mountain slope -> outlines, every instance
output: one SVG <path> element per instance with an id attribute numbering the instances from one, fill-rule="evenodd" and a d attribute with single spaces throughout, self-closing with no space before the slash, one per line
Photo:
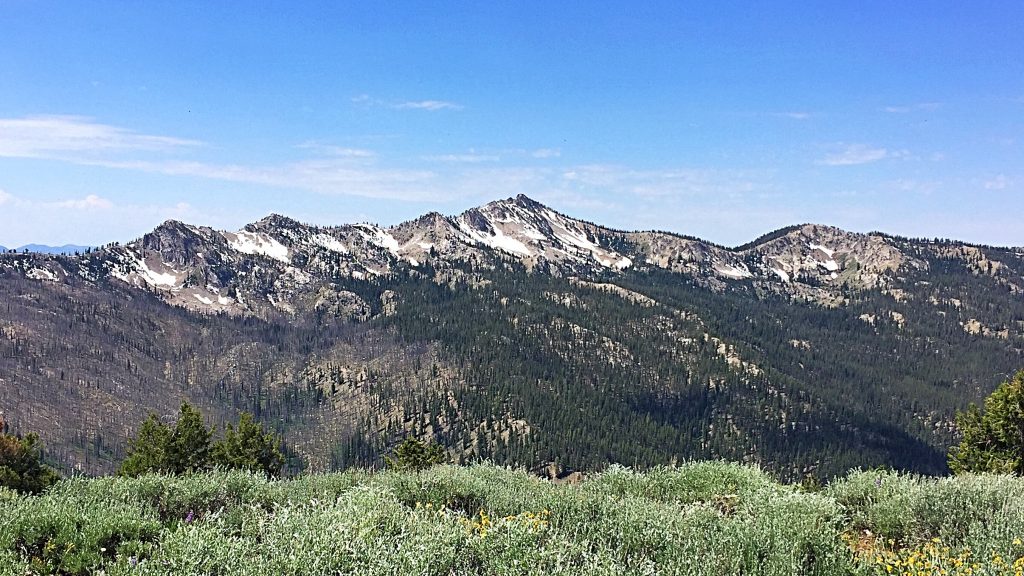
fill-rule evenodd
<path id="1" fill-rule="evenodd" d="M 315 468 L 377 462 L 381 453 L 405 434 L 433 435 L 445 443 L 454 458 L 482 457 L 529 466 L 597 467 L 611 461 L 644 466 L 697 456 L 755 460 L 788 475 L 838 473 L 851 466 L 883 464 L 929 472 L 942 471 L 955 410 L 986 393 L 1020 364 L 1024 340 L 1023 255 L 1017 250 L 921 241 L 808 224 L 786 228 L 734 249 L 667 232 L 625 232 L 574 219 L 521 195 L 448 216 L 434 213 L 388 228 L 367 224 L 317 228 L 275 214 L 233 233 L 169 221 L 132 243 L 104 247 L 76 257 L 13 253 L 0 257 L 0 293 L 8 311 L 0 320 L 0 410 L 15 430 L 39 430 L 59 465 L 109 471 L 123 454 L 126 437 L 150 409 L 168 415 L 183 397 L 198 403 L 215 423 L 233 419 L 239 409 L 250 411 L 283 434 L 292 452 Z"/>

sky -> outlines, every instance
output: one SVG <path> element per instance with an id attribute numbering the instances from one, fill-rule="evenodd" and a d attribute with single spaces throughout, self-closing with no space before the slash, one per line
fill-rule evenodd
<path id="1" fill-rule="evenodd" d="M 944 1 L 556 2 L 197 2 L 0 0 L 0 245 L 13 247 L 28 243 L 97 245 L 139 237 L 168 218 L 232 231 L 274 212 L 321 226 L 370 221 L 389 226 L 433 210 L 452 215 L 492 200 L 525 194 L 564 213 L 619 229 L 667 230 L 735 246 L 779 227 L 807 222 L 908 236 L 952 238 L 984 244 L 1024 246 L 1024 3 Z"/>

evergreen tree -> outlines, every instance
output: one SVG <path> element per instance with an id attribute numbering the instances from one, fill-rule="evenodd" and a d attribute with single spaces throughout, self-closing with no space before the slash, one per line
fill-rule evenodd
<path id="1" fill-rule="evenodd" d="M 1024 370 L 1021 370 L 1009 381 L 1002 384 L 985 400 L 984 413 L 974 403 L 964 412 L 957 415 L 957 425 L 963 437 L 960 443 L 952 449 L 949 455 L 949 466 L 955 473 L 968 472 L 987 472 L 1024 474 Z"/>
<path id="2" fill-rule="evenodd" d="M 150 472 L 163 472 L 168 473 L 176 471 L 170 466 L 167 456 L 172 430 L 160 421 L 156 414 L 150 413 L 139 429 L 137 437 L 129 440 L 129 454 L 122 463 L 118 473 L 125 476 L 137 476 Z"/>
<path id="3" fill-rule="evenodd" d="M 269 476 L 279 475 L 284 462 L 284 457 L 280 449 L 280 443 L 272 433 L 265 432 L 263 426 L 257 422 L 251 414 L 243 412 L 236 427 L 228 424 L 224 439 L 214 444 L 212 451 L 212 459 L 214 464 L 227 468 L 261 471 Z"/>
<path id="4" fill-rule="evenodd" d="M 120 474 L 128 476 L 136 476 L 150 472 L 179 474 L 201 470 L 207 468 L 210 462 L 211 440 L 212 431 L 204 424 L 201 413 L 186 402 L 182 402 L 179 417 L 173 428 L 162 423 L 155 414 L 151 414 L 143 423 L 136 438 L 129 441 L 129 455 L 121 465 Z"/>
<path id="5" fill-rule="evenodd" d="M 177 473 L 197 471 L 207 468 L 210 462 L 212 432 L 204 423 L 201 413 L 186 402 L 183 402 L 180 409 L 179 416 L 170 440 L 168 454 L 168 460 Z"/>
<path id="6" fill-rule="evenodd" d="M 432 442 L 427 443 L 409 436 L 395 450 L 393 456 L 385 456 L 385 462 L 388 468 L 396 470 L 405 470 L 418 471 L 427 469 L 434 465 L 444 463 L 446 459 L 443 448 L 439 444 Z"/>
<path id="7" fill-rule="evenodd" d="M 57 481 L 60 477 L 56 472 L 42 463 L 41 447 L 36 434 L 29 434 L 22 438 L 6 434 L 0 434 L 0 486 L 22 492 L 33 494 L 38 494 Z"/>

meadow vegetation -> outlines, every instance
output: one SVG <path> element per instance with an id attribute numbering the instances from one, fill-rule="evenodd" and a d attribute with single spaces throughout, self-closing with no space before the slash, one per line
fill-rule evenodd
<path id="1" fill-rule="evenodd" d="M 966 474 L 948 478 L 929 478 L 888 471 L 855 471 L 815 492 L 779 483 L 757 468 L 721 462 L 697 462 L 639 472 L 615 465 L 574 485 L 550 482 L 518 471 L 486 464 L 465 467 L 442 465 L 423 470 L 358 471 L 275 479 L 248 470 L 212 471 L 179 476 L 143 475 L 139 477 L 67 478 L 37 496 L 0 490 L 0 574 L 366 574 L 370 575 L 529 574 L 831 575 L 836 574 L 1021 574 L 1024 569 L 1024 479 L 1015 476 Z"/>

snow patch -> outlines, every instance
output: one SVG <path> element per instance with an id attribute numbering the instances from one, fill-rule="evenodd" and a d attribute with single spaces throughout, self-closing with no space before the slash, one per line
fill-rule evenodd
<path id="1" fill-rule="evenodd" d="M 26 277 L 37 280 L 51 281 L 56 282 L 58 279 L 57 275 L 53 272 L 49 270 L 40 268 L 33 268 L 26 273 Z"/>
<path id="2" fill-rule="evenodd" d="M 830 259 L 834 257 L 834 250 L 828 248 L 822 245 L 817 245 L 809 242 L 808 247 L 812 250 L 819 250 L 826 254 Z"/>
<path id="3" fill-rule="evenodd" d="M 111 271 L 111 275 L 127 283 L 132 284 L 131 277 L 134 274 L 145 283 L 156 287 L 160 286 L 174 288 L 177 284 L 177 275 L 165 272 L 158 272 L 150 268 L 145 260 L 131 252 L 126 252 L 125 255 L 130 261 L 126 262 L 128 271 L 116 270 Z"/>
<path id="4" fill-rule="evenodd" d="M 824 267 L 827 271 L 834 272 L 838 271 L 839 267 L 838 263 L 834 260 L 830 260 L 823 262 L 814 261 L 816 265 Z"/>
<path id="5" fill-rule="evenodd" d="M 334 252 L 345 254 L 349 253 L 348 248 L 341 242 L 332 236 L 322 233 L 320 233 L 313 237 L 313 241 L 315 244 Z"/>
<path id="6" fill-rule="evenodd" d="M 718 273 L 725 276 L 736 279 L 748 278 L 754 275 L 744 267 L 742 268 L 730 265 L 721 265 L 715 268 Z"/>
<path id="7" fill-rule="evenodd" d="M 459 220 L 459 228 L 473 240 L 482 244 L 508 252 L 525 256 L 533 256 L 532 252 L 523 243 L 516 239 L 505 235 L 499 228 L 492 227 L 493 235 L 488 235 L 483 233 L 469 225 L 465 221 Z"/>
<path id="8" fill-rule="evenodd" d="M 548 237 L 531 225 L 524 225 L 522 231 L 524 235 L 533 240 L 546 240 Z"/>
<path id="9" fill-rule="evenodd" d="M 194 298 L 200 302 L 206 305 L 211 306 L 213 305 L 213 301 L 210 299 L 202 295 L 198 294 L 193 294 Z"/>
<path id="10" fill-rule="evenodd" d="M 149 268 L 145 260 L 138 260 L 139 269 L 138 273 L 148 284 L 156 286 L 167 286 L 172 287 L 177 284 L 177 278 L 174 274 L 157 272 Z"/>
<path id="11" fill-rule="evenodd" d="M 568 227 L 563 225 L 561 227 L 565 230 L 565 234 L 560 234 L 556 233 L 555 237 L 565 243 L 589 250 L 594 251 L 600 249 L 600 247 L 592 242 L 583 234 Z"/>
<path id="12" fill-rule="evenodd" d="M 288 255 L 288 248 L 283 245 L 273 238 L 265 234 L 241 231 L 236 233 L 225 235 L 230 247 L 235 250 L 247 254 L 261 254 L 282 262 L 288 263 L 290 261 Z"/>
<path id="13" fill-rule="evenodd" d="M 361 225 L 357 228 L 366 240 L 378 246 L 386 249 L 393 254 L 397 255 L 399 248 L 399 244 L 397 240 L 384 230 L 375 226 L 369 225 Z"/>
<path id="14" fill-rule="evenodd" d="M 782 281 L 787 283 L 791 281 L 790 275 L 783 270 L 775 268 L 771 268 L 772 271 L 779 276 Z"/>

